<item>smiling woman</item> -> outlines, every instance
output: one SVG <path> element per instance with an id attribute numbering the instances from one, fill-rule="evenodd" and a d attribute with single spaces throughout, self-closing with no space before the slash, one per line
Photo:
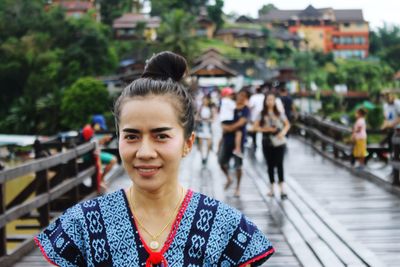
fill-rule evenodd
<path id="1" fill-rule="evenodd" d="M 186 70 L 186 60 L 180 56 L 170 52 L 163 52 L 152 57 L 149 61 L 141 78 L 135 81 L 124 90 L 116 102 L 114 111 L 119 137 L 119 149 L 124 167 L 132 181 L 132 185 L 128 188 L 88 201 L 76 205 L 67 211 L 36 238 L 37 243 L 49 261 L 60 266 L 228 266 L 259 266 L 272 255 L 274 249 L 265 235 L 240 212 L 219 201 L 185 188 L 177 181 L 180 162 L 191 150 L 194 140 L 194 103 L 192 95 L 180 82 Z"/>

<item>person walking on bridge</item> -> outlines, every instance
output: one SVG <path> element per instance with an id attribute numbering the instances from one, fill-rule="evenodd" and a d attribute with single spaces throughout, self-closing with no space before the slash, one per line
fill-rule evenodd
<path id="1" fill-rule="evenodd" d="M 354 143 L 353 151 L 353 155 L 356 160 L 357 160 L 359 164 L 356 168 L 360 170 L 364 168 L 365 166 L 365 158 L 368 154 L 367 149 L 367 137 L 366 124 L 365 117 L 367 113 L 365 109 L 364 108 L 360 108 L 356 110 L 356 121 L 353 127 L 352 136 L 351 136 Z"/>
<path id="2" fill-rule="evenodd" d="M 237 177 L 236 187 L 234 195 L 236 197 L 240 197 L 240 185 L 242 173 L 243 158 L 234 153 L 237 143 L 236 139 L 237 135 L 237 131 L 241 133 L 240 135 L 241 139 L 239 144 L 241 147 L 241 151 L 244 151 L 244 145 L 246 138 L 246 125 L 250 114 L 250 110 L 247 106 L 247 102 L 249 97 L 249 93 L 245 90 L 241 90 L 237 95 L 236 100 L 236 107 L 234 111 L 234 118 L 230 124 L 222 124 L 223 135 L 219 146 L 218 156 L 219 164 L 224 174 L 226 175 L 227 181 L 225 185 L 225 190 L 232 184 L 233 180 L 229 173 L 229 164 L 231 159 L 233 158 L 235 162 L 236 175 Z"/>
<path id="3" fill-rule="evenodd" d="M 210 95 L 205 95 L 202 100 L 202 103 L 198 109 L 196 114 L 197 130 L 196 134 L 198 139 L 198 147 L 201 155 L 202 161 L 202 165 L 206 165 L 208 160 L 209 154 L 212 148 L 212 126 L 215 116 L 215 110 L 213 105 L 211 99 Z M 206 146 L 204 150 L 204 143 L 206 143 Z"/>
<path id="4" fill-rule="evenodd" d="M 275 95 L 271 93 L 267 93 L 265 100 L 263 109 L 259 118 L 255 124 L 255 129 L 263 134 L 262 143 L 263 153 L 267 163 L 268 174 L 271 185 L 270 191 L 268 193 L 269 197 L 274 195 L 274 185 L 275 183 L 274 172 L 277 168 L 279 183 L 280 195 L 282 199 L 288 198 L 284 188 L 284 172 L 283 163 L 285 151 L 286 141 L 285 137 L 290 128 L 290 124 L 284 113 L 279 112 L 276 103 L 276 99 Z"/>
<path id="5" fill-rule="evenodd" d="M 42 251 L 51 262 L 60 266 L 101 266 L 132 267 L 147 266 L 260 266 L 271 256 L 274 250 L 270 242 L 262 232 L 239 211 L 219 201 L 186 188 L 179 182 L 178 177 L 181 162 L 190 152 L 194 142 L 195 109 L 193 95 L 181 82 L 186 71 L 186 59 L 171 52 L 162 52 L 155 55 L 149 60 L 141 77 L 125 88 L 115 104 L 114 111 L 119 138 L 119 152 L 126 172 L 132 181 L 130 187 L 73 206 L 39 235 L 36 240 Z"/>

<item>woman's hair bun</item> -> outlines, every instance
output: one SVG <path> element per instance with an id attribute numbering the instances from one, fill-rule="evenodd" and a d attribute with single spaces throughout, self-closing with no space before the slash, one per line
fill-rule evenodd
<path id="1" fill-rule="evenodd" d="M 185 59 L 181 56 L 172 52 L 168 51 L 164 51 L 159 53 L 152 56 L 148 61 L 145 67 L 145 69 L 142 75 L 143 78 L 149 78 L 159 80 L 166 80 L 170 78 L 175 81 L 180 81 L 183 77 L 187 69 L 187 63 Z"/>

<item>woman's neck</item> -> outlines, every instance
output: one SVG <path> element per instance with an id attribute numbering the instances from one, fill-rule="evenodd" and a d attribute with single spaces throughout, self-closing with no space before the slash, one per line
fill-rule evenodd
<path id="1" fill-rule="evenodd" d="M 150 192 L 150 191 L 143 190 L 134 185 L 130 188 L 129 193 L 131 194 L 130 198 L 133 203 L 131 203 L 135 208 L 137 210 L 145 210 L 149 213 L 156 213 L 160 211 L 166 210 L 170 210 L 174 208 L 181 197 L 183 188 L 179 183 L 174 183 L 170 185 L 166 185 L 159 189 L 155 191 Z"/>

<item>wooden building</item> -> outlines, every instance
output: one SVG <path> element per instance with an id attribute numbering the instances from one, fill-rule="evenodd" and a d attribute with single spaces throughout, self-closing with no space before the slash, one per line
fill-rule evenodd
<path id="1" fill-rule="evenodd" d="M 363 14 L 361 9 L 344 9 L 342 10 L 330 8 L 315 8 L 310 4 L 305 10 L 285 10 L 275 9 L 263 15 L 259 18 L 259 22 L 271 29 L 276 28 L 283 28 L 298 35 L 305 40 L 303 50 L 307 49 L 318 50 L 327 53 L 332 52 L 336 58 L 365 58 L 368 56 L 369 42 L 369 27 L 368 22 L 364 20 Z"/>
<path id="2" fill-rule="evenodd" d="M 157 36 L 157 30 L 160 25 L 161 21 L 160 17 L 152 17 L 146 14 L 134 13 L 127 13 L 114 20 L 113 24 L 114 38 L 116 39 L 129 40 L 145 38 L 147 40 L 152 41 L 156 40 Z"/>
<path id="3" fill-rule="evenodd" d="M 192 68 L 190 72 L 192 76 L 203 77 L 232 77 L 237 75 L 237 72 L 228 66 L 229 61 L 220 54 L 218 50 L 214 49 L 210 49 L 205 51 L 201 56 L 194 61 L 196 65 Z"/>

